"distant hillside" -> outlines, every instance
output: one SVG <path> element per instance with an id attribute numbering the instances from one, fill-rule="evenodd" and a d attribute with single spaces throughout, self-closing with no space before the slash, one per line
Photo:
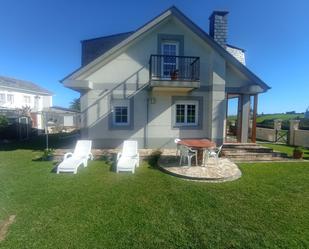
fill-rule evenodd
<path id="1" fill-rule="evenodd" d="M 304 114 L 302 113 L 297 113 L 295 114 L 270 114 L 258 115 L 257 119 L 257 123 L 260 123 L 264 121 L 265 120 L 272 120 L 279 119 L 284 120 L 299 119 L 304 118 Z"/>

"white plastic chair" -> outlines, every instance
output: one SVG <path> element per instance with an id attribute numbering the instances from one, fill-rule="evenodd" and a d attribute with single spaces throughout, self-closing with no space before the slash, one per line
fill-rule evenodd
<path id="1" fill-rule="evenodd" d="M 87 167 L 88 163 L 88 159 L 93 160 L 93 156 L 91 152 L 92 142 L 91 140 L 78 140 L 77 142 L 73 153 L 71 152 L 66 153 L 62 162 L 58 165 L 57 170 L 57 175 L 61 172 L 72 172 L 76 175 L 79 166 L 83 164 L 84 167 Z"/>
<path id="2" fill-rule="evenodd" d="M 206 158 L 204 162 L 207 162 L 210 157 L 216 158 L 215 159 L 216 165 L 218 165 L 218 162 L 219 156 L 221 152 L 223 145 L 219 146 L 221 147 L 211 148 L 213 149 L 208 149 L 205 154 Z"/>
<path id="3" fill-rule="evenodd" d="M 197 158 L 197 152 L 196 150 L 192 150 L 192 149 L 183 145 L 180 145 L 179 150 L 180 148 L 180 159 L 179 164 L 180 166 L 184 158 L 184 163 L 187 158 L 188 162 L 188 166 L 190 167 L 191 165 L 192 156 L 193 158 L 195 155 L 196 165 L 198 165 Z"/>
<path id="4" fill-rule="evenodd" d="M 178 138 L 177 137 L 174 141 L 176 145 L 176 155 L 177 157 L 180 151 L 180 147 L 181 145 L 177 143 L 181 141 L 182 140 Z"/>
<path id="5" fill-rule="evenodd" d="M 116 172 L 118 173 L 121 171 L 129 171 L 133 173 L 135 172 L 135 167 L 139 167 L 139 160 L 138 145 L 137 141 L 131 140 L 125 140 L 123 144 L 122 152 L 117 153 L 117 165 Z"/>

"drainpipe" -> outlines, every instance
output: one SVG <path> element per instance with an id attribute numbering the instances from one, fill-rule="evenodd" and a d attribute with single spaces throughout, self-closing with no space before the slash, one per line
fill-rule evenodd
<path id="1" fill-rule="evenodd" d="M 147 93 L 146 104 L 146 122 L 144 130 L 144 148 L 147 149 L 148 147 L 148 129 L 149 113 L 149 103 L 150 99 L 149 96 L 149 92 Z"/>

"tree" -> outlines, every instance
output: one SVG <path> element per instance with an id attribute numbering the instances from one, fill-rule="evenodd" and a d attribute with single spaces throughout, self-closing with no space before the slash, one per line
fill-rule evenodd
<path id="1" fill-rule="evenodd" d="M 0 115 L 0 131 L 6 127 L 8 126 L 8 120 L 4 115 Z"/>
<path id="2" fill-rule="evenodd" d="M 80 111 L 80 98 L 74 98 L 76 99 L 72 99 L 74 100 L 70 102 L 70 104 L 69 108 L 77 111 Z"/>

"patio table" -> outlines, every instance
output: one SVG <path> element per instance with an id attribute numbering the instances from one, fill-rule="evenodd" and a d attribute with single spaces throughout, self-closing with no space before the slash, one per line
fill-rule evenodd
<path id="1" fill-rule="evenodd" d="M 216 143 L 213 142 L 207 139 L 182 139 L 177 143 L 188 147 L 198 151 L 197 152 L 198 165 L 202 165 L 203 163 L 203 154 L 204 150 L 216 147 Z"/>

